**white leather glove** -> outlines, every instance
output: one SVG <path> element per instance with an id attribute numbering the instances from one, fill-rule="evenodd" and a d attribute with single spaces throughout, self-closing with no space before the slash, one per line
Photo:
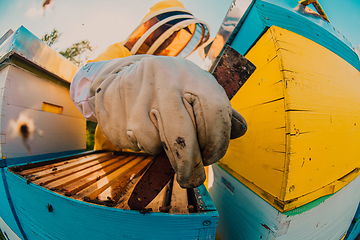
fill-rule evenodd
<path id="1" fill-rule="evenodd" d="M 182 188 L 191 188 L 200 186 L 206 178 L 204 169 L 204 165 L 210 165 L 223 157 L 228 147 L 230 137 L 238 137 L 244 134 L 246 130 L 246 123 L 240 114 L 233 110 L 225 92 L 212 75 L 188 60 L 182 58 L 146 55 L 141 57 L 136 56 L 108 61 L 94 79 L 90 89 L 89 104 L 103 133 L 112 143 L 121 148 L 126 148 L 136 151 L 142 151 L 155 155 L 159 153 L 164 149 L 177 175 L 177 180 Z"/>

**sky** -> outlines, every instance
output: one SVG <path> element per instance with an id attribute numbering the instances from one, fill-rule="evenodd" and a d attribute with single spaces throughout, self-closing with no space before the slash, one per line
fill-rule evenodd
<path id="1" fill-rule="evenodd" d="M 0 0 L 0 36 L 10 29 L 15 30 L 22 25 L 39 38 L 40 38 L 46 33 L 50 33 L 55 27 L 62 35 L 58 42 L 52 46 L 55 50 L 60 51 L 64 50 L 72 44 L 86 39 L 90 41 L 90 45 L 94 47 L 93 55 L 95 57 L 106 49 L 111 44 L 125 40 L 139 24 L 144 16 L 148 13 L 150 7 L 160 0 L 54 0 L 51 5 L 43 10 L 42 6 L 43 0 Z M 181 0 L 187 10 L 189 10 L 198 19 L 206 22 L 210 28 L 211 37 L 215 37 L 218 30 L 231 4 L 232 0 Z"/>
<path id="2" fill-rule="evenodd" d="M 10 29 L 15 30 L 22 25 L 35 35 L 40 38 L 46 33 L 50 33 L 55 28 L 62 33 L 60 40 L 51 47 L 58 51 L 64 50 L 69 47 L 74 43 L 87 39 L 95 49 L 90 57 L 93 58 L 103 51 L 111 44 L 125 40 L 130 33 L 135 29 L 152 5 L 160 0 L 53 0 L 52 4 L 44 10 L 42 7 L 43 0 L 0 0 L 0 36 Z M 345 0 L 341 1 L 327 0 L 318 0 L 333 25 L 348 38 L 354 47 L 360 44 L 360 0 Z M 228 10 L 231 4 L 232 0 L 180 0 L 184 5 L 186 9 L 192 12 L 195 17 L 207 23 L 210 28 L 211 37 L 215 37 Z M 244 0 L 237 0 L 239 3 Z"/>
<path id="3" fill-rule="evenodd" d="M 354 47 L 360 45 L 360 0 L 344 0 L 340 1 L 332 0 L 318 0 L 318 1 L 332 24 L 335 27 L 344 35 L 348 38 Z"/>

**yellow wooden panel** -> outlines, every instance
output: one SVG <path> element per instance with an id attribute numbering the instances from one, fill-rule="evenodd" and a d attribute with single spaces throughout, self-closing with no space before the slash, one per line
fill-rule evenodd
<path id="1" fill-rule="evenodd" d="M 231 102 L 232 106 L 242 114 L 248 123 L 248 131 L 243 137 L 231 141 L 229 148 L 221 163 L 246 179 L 273 195 L 280 197 L 283 188 L 282 183 L 286 183 L 284 178 L 285 164 L 285 122 L 284 99 L 283 95 L 284 89 L 284 83 L 282 80 L 282 74 L 279 68 L 279 62 L 276 55 L 274 41 L 271 41 L 271 34 L 265 34 L 259 42 L 249 53 L 246 57 L 256 65 L 257 69 L 234 97 Z"/>
<path id="2" fill-rule="evenodd" d="M 221 163 L 226 165 L 246 179 L 252 182 L 259 187 L 276 196 L 280 196 L 283 187 L 285 160 L 285 138 L 284 113 L 273 109 L 282 109 L 284 105 L 284 100 L 280 100 L 267 105 L 253 108 L 241 112 L 244 116 L 248 123 L 248 131 L 243 137 L 231 141 L 228 150 Z"/>
<path id="3" fill-rule="evenodd" d="M 279 28 L 275 30 L 279 48 L 279 52 L 287 81 L 285 98 L 288 117 L 289 146 L 292 153 L 289 157 L 289 171 L 286 196 L 284 200 L 291 200 L 322 188 L 350 173 L 360 165 L 360 152 L 355 143 L 360 137 L 360 101 L 359 97 L 360 87 L 360 73 L 344 60 L 329 50 L 305 38 L 288 31 Z"/>

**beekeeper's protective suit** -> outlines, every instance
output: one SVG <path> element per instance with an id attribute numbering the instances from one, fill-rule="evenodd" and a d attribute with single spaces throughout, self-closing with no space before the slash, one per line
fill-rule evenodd
<path id="1" fill-rule="evenodd" d="M 209 33 L 206 24 L 196 19 L 177 0 L 168 0 L 157 3 L 153 6 L 137 28 L 126 41 L 112 45 L 103 53 L 80 69 L 72 81 L 70 92 L 71 98 L 86 118 L 96 122 L 106 138 L 99 138 L 99 129 L 96 131 L 96 149 L 111 149 L 115 147 L 137 151 L 141 151 L 155 155 L 159 153 L 164 149 L 177 175 L 177 180 L 182 187 L 190 188 L 200 186 L 206 180 L 204 166 L 209 165 L 219 160 L 226 152 L 230 138 L 238 137 L 244 134 L 246 130 L 246 123 L 240 114 L 233 110 L 225 92 L 212 75 L 188 60 L 177 56 L 185 57 L 208 39 Z"/>

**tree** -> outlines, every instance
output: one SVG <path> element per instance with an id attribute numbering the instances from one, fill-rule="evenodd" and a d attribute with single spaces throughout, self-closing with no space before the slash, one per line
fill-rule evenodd
<path id="1" fill-rule="evenodd" d="M 50 34 L 45 33 L 45 35 L 40 39 L 44 42 L 49 46 L 51 47 L 53 44 L 57 42 L 60 37 L 61 37 L 62 33 L 61 33 L 56 29 L 54 28 Z"/>
<path id="2" fill-rule="evenodd" d="M 75 43 L 64 51 L 60 51 L 59 53 L 72 62 L 78 66 L 80 66 L 84 64 L 87 60 L 88 58 L 88 54 L 93 51 L 93 49 L 90 45 L 90 42 L 87 40 L 82 40 L 81 42 Z"/>
<path id="3" fill-rule="evenodd" d="M 79 42 L 75 43 L 70 47 L 69 47 L 63 51 L 60 51 L 59 53 L 79 67 L 85 64 L 90 54 L 93 50 L 94 50 L 89 41 L 87 39 Z M 58 41 L 62 34 L 58 30 L 54 28 L 50 34 L 46 34 L 40 39 L 50 47 Z"/>

